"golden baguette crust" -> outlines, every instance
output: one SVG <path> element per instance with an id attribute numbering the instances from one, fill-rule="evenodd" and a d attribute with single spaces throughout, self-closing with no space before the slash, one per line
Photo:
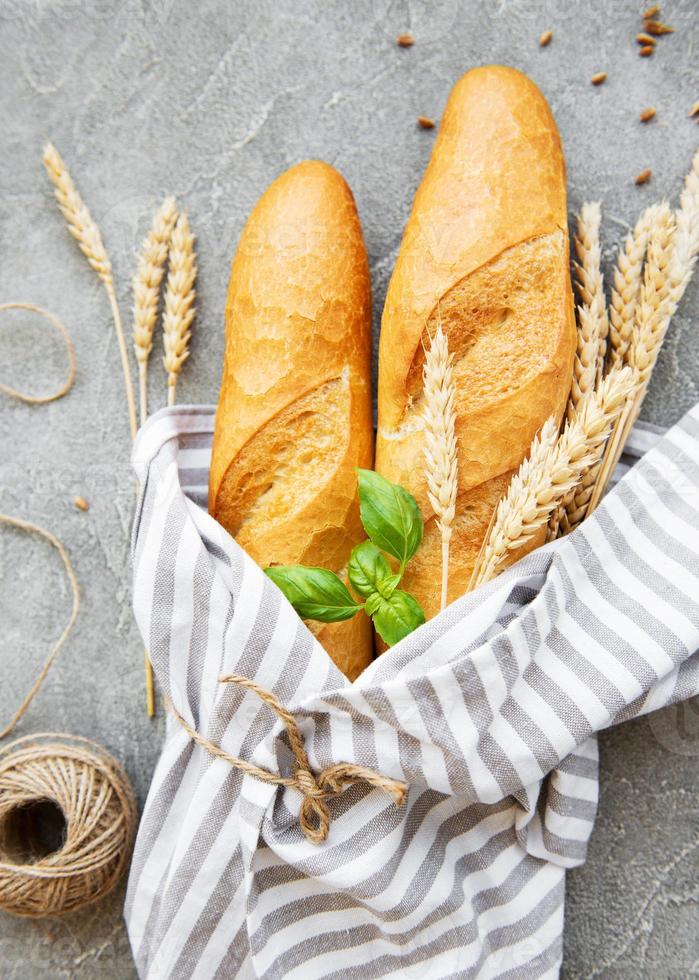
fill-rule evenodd
<path id="1" fill-rule="evenodd" d="M 562 417 L 571 382 L 576 333 L 570 281 L 564 158 L 556 125 L 545 99 L 533 82 L 514 69 L 491 65 L 469 71 L 452 89 L 428 168 L 418 189 L 387 294 L 380 336 L 377 456 L 375 469 L 415 494 L 425 519 L 425 539 L 404 580 L 404 587 L 415 594 L 429 618 L 439 610 L 440 572 L 439 534 L 426 491 L 421 424 L 424 351 L 440 317 L 455 361 L 459 496 L 451 547 L 449 601 L 464 593 L 495 507 L 539 428 L 552 413 Z"/>
<path id="2" fill-rule="evenodd" d="M 368 261 L 353 195 L 341 175 L 328 164 L 308 160 L 287 170 L 263 193 L 244 229 L 232 264 L 226 310 L 226 352 L 214 434 L 209 493 L 209 511 L 263 568 L 272 564 L 304 564 L 344 571 L 352 547 L 365 538 L 359 517 L 355 467 L 371 467 L 373 456 L 371 409 L 371 306 Z M 370 661 L 372 650 L 370 622 L 364 614 L 341 624 L 309 624 L 342 671 L 353 680 Z"/>

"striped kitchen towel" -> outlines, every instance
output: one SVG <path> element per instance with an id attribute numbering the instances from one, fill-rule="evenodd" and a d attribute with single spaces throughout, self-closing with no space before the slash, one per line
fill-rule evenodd
<path id="1" fill-rule="evenodd" d="M 538 550 L 477 592 L 464 596 L 374 662 L 353 685 L 344 678 L 274 585 L 204 509 L 214 410 L 180 407 L 157 414 L 140 432 L 134 463 L 142 486 L 133 534 L 134 611 L 160 685 L 186 723 L 225 751 L 274 773 L 289 774 L 292 757 L 283 723 L 250 691 L 217 682 L 220 675 L 235 673 L 252 679 L 294 713 L 314 772 L 338 762 L 354 762 L 409 785 L 407 801 L 400 809 L 382 792 L 358 782 L 328 803 L 332 824 L 323 844 L 310 843 L 299 828 L 300 793 L 242 773 L 195 742 L 170 713 L 166 738 L 143 814 L 126 894 L 126 920 L 139 975 L 150 978 L 336 978 L 409 977 L 517 978 L 556 977 L 561 963 L 565 869 L 584 862 L 598 795 L 596 731 L 699 693 L 699 405 L 664 436 L 639 429 L 629 447 L 653 445 L 609 493 L 595 514 L 574 534 Z"/>

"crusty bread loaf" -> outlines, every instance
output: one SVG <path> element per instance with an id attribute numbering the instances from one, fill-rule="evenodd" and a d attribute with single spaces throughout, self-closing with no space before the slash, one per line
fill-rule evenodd
<path id="1" fill-rule="evenodd" d="M 544 97 L 531 81 L 514 69 L 493 66 L 474 69 L 462 77 L 451 92 L 428 168 L 418 189 L 387 294 L 380 336 L 378 422 L 376 470 L 414 493 L 425 517 L 425 541 L 409 566 L 403 585 L 422 603 L 428 618 L 439 610 L 440 576 L 439 531 L 426 493 L 421 427 L 424 351 L 440 317 L 454 359 L 459 467 L 456 518 L 451 545 L 449 601 L 464 593 L 495 507 L 538 430 L 552 413 L 562 416 L 571 382 L 576 333 L 570 284 L 564 159 L 556 125 Z"/>
<path id="2" fill-rule="evenodd" d="M 356 467 L 371 467 L 373 456 L 371 409 L 371 302 L 367 255 L 353 196 L 342 176 L 325 162 L 307 161 L 291 168 L 274 181 L 256 205 L 244 229 L 232 265 L 226 311 L 226 352 L 216 421 L 210 477 L 209 510 L 260 565 L 297 564 L 325 567 L 342 574 L 353 546 L 365 537 L 359 518 Z M 309 624 L 343 672 L 353 680 L 372 658 L 370 621 L 362 614 L 338 624 Z"/>

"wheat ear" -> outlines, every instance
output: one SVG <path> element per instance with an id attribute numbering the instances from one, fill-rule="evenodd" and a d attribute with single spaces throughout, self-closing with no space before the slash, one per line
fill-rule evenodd
<path id="1" fill-rule="evenodd" d="M 590 318 L 591 323 L 589 329 L 597 338 L 596 381 L 601 378 L 606 357 L 607 343 L 609 327 L 601 266 L 600 228 L 601 220 L 601 210 L 598 202 L 583 203 L 577 222 L 577 231 L 574 242 L 577 260 L 575 264 L 576 286 L 585 316 Z"/>
<path id="2" fill-rule="evenodd" d="M 671 287 L 673 303 L 678 304 L 690 280 L 699 252 L 699 149 L 694 156 L 691 169 L 685 180 L 684 186 L 680 196 L 680 208 L 675 212 L 676 230 L 671 269 L 672 282 Z"/>
<path id="3" fill-rule="evenodd" d="M 171 236 L 163 327 L 164 356 L 163 363 L 168 375 L 168 405 L 173 405 L 175 401 L 177 379 L 189 354 L 189 343 L 194 315 L 196 264 L 193 235 L 190 230 L 186 213 L 181 213 L 176 222 Z"/>
<path id="4" fill-rule="evenodd" d="M 141 425 L 145 422 L 148 414 L 147 392 L 148 361 L 153 345 L 153 334 L 157 319 L 161 285 L 166 263 L 170 239 L 177 215 L 174 197 L 167 197 L 155 215 L 149 232 L 143 243 L 133 283 L 134 304 L 133 311 L 133 340 L 139 371 L 140 415 Z"/>
<path id="5" fill-rule="evenodd" d="M 578 484 L 583 473 L 598 461 L 613 424 L 618 417 L 633 387 L 633 373 L 627 368 L 615 372 L 602 380 L 598 388 L 590 390 L 580 401 L 575 418 L 567 422 L 561 435 L 555 418 L 550 418 L 533 442 L 529 455 L 512 479 L 507 492 L 497 507 L 495 520 L 489 534 L 474 582 L 476 586 L 488 581 L 494 576 L 507 557 L 522 548 L 549 520 L 551 514 Z"/>
<path id="6" fill-rule="evenodd" d="M 595 493 L 595 489 L 604 461 L 604 455 L 609 439 L 596 463 L 583 473 L 580 482 L 573 492 L 569 494 L 560 510 L 560 524 L 556 536 L 562 536 L 576 529 L 591 512 L 590 505 Z M 629 372 L 632 382 L 627 391 L 625 402 L 622 406 L 612 427 L 611 436 L 615 433 L 617 425 L 633 400 L 635 389 L 632 370 L 619 364 L 615 364 L 609 370 L 607 377 L 610 381 L 619 372 Z"/>
<path id="7" fill-rule="evenodd" d="M 69 230 L 93 269 L 102 281 L 108 297 L 114 321 L 123 372 L 131 436 L 133 440 L 137 429 L 137 420 L 133 386 L 122 321 L 116 297 L 111 264 L 97 226 L 80 196 L 66 166 L 55 147 L 48 142 L 43 149 L 42 159 L 50 179 L 54 186 L 55 196 L 60 210 L 67 223 Z"/>
<path id="8" fill-rule="evenodd" d="M 602 338 L 604 328 L 600 319 L 598 305 L 595 300 L 597 279 L 593 267 L 595 259 L 594 239 L 599 236 L 595 229 L 595 222 L 598 218 L 599 205 L 584 204 L 577 221 L 577 232 L 574 244 L 579 260 L 575 265 L 575 277 L 576 287 L 581 301 L 577 308 L 577 343 L 573 369 L 573 377 L 566 415 L 569 419 L 573 418 L 580 400 L 593 389 L 597 381 L 601 346 L 604 342 Z"/>
<path id="9" fill-rule="evenodd" d="M 634 377 L 634 393 L 618 422 L 605 453 L 588 506 L 588 513 L 592 512 L 598 504 L 621 455 L 627 437 L 637 417 L 671 317 L 677 304 L 672 283 L 671 270 L 676 226 L 674 215 L 667 203 L 657 207 L 648 245 L 643 277 L 630 340 L 624 359 L 632 369 Z"/>
<path id="10" fill-rule="evenodd" d="M 611 365 L 624 364 L 631 340 L 637 304 L 641 289 L 643 264 L 651 232 L 657 221 L 658 208 L 654 205 L 643 211 L 636 224 L 633 231 L 628 234 L 623 248 L 619 251 L 613 275 L 613 283 L 609 315 L 610 320 L 609 341 L 609 357 Z"/>
<path id="11" fill-rule="evenodd" d="M 423 373 L 424 395 L 423 417 L 425 436 L 424 456 L 429 500 L 436 516 L 441 538 L 442 556 L 441 587 L 441 610 L 447 605 L 449 565 L 449 550 L 456 505 L 457 487 L 457 442 L 455 432 L 455 390 L 452 366 L 453 356 L 449 352 L 447 338 L 442 329 L 441 321 L 426 353 Z"/>
<path id="12" fill-rule="evenodd" d="M 577 219 L 577 228 L 574 244 L 577 260 L 574 264 L 576 291 L 581 302 L 577 309 L 577 342 L 573 379 L 565 416 L 571 421 L 575 416 L 581 401 L 599 383 L 603 375 L 606 358 L 609 329 L 601 267 L 601 253 L 599 233 L 601 218 L 600 203 L 583 203 Z M 571 494 L 551 514 L 547 534 L 549 540 L 555 539 L 559 535 L 566 511 L 573 499 Z M 592 475 L 588 473 L 581 479 L 594 482 Z"/>

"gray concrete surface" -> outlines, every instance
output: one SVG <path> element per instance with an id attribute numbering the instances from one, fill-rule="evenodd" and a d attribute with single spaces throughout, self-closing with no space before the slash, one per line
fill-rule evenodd
<path id="1" fill-rule="evenodd" d="M 450 87 L 466 68 L 495 60 L 528 71 L 550 99 L 564 138 L 569 168 L 571 211 L 585 198 L 602 199 L 606 261 L 642 206 L 664 195 L 675 197 L 699 140 L 699 129 L 687 114 L 699 94 L 699 25 L 695 0 L 668 0 L 663 14 L 677 29 L 648 61 L 639 58 L 633 38 L 641 26 L 637 2 L 528 0 L 401 2 L 393 0 L 227 2 L 223 0 L 1 0 L 0 22 L 0 302 L 23 299 L 43 304 L 62 315 L 75 337 L 80 372 L 70 397 L 45 408 L 29 408 L 0 396 L 0 508 L 39 521 L 60 534 L 71 552 L 84 593 L 80 620 L 51 678 L 20 730 L 62 730 L 96 737 L 124 761 L 143 800 L 158 751 L 162 727 L 144 716 L 141 648 L 130 610 L 129 527 L 133 501 L 126 418 L 114 336 L 102 291 L 59 220 L 40 163 L 41 142 L 50 137 L 59 147 L 100 224 L 114 263 L 122 309 L 126 315 L 136 246 L 161 195 L 173 192 L 188 210 L 199 242 L 199 310 L 192 355 L 180 385 L 182 399 L 209 403 L 215 396 L 223 346 L 222 315 L 228 264 L 246 215 L 272 177 L 308 155 L 324 158 L 340 168 L 355 191 L 366 234 L 374 282 L 376 331 L 388 279 L 415 188 L 430 154 L 434 134 L 415 127 L 418 113 L 439 117 Z M 602 738 L 601 810 L 587 866 L 569 876 L 565 977 L 678 978 L 699 974 L 699 711 L 685 706 L 627 726 Z M 67 614 L 70 600 L 57 558 L 44 544 L 4 530 L 0 536 L 0 706 L 3 719 L 16 703 Z M 121 892 L 93 909 L 58 922 L 30 923 L 0 915 L 0 977 L 128 978 L 134 974 L 120 916 Z M 644 411 L 649 419 L 668 425 L 699 398 L 699 283 L 694 282 L 676 318 Z M 31 319 L 7 314 L 0 321 L 0 375 L 45 391 L 64 369 L 61 348 Z M 164 378 L 156 357 L 151 376 L 152 407 L 163 404 Z M 635 188 L 631 177 L 647 165 L 654 170 L 651 184 Z M 401 51 L 393 41 L 405 29 L 416 36 L 415 48 Z M 636 119 L 645 105 L 657 106 L 657 119 L 644 127 Z M 88 515 L 76 511 L 70 501 L 79 492 L 91 501 Z M 536 38 L 547 27 L 555 32 L 551 46 L 541 51 Z M 610 74 L 606 85 L 593 89 L 588 79 L 600 69 Z"/>

